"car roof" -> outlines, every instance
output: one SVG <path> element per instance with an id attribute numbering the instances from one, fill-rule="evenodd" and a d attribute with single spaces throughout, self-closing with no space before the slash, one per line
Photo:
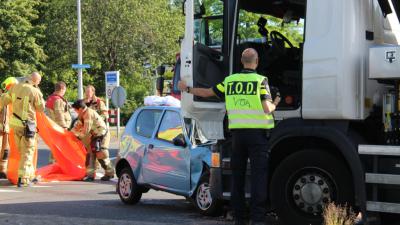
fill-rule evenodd
<path id="1" fill-rule="evenodd" d="M 148 109 L 153 109 L 164 110 L 168 110 L 179 111 L 179 113 L 181 109 L 179 107 L 165 106 L 143 106 L 139 108 L 139 110 Z"/>

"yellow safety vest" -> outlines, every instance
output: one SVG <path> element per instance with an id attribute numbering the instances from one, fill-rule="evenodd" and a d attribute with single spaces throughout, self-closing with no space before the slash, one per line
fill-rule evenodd
<path id="1" fill-rule="evenodd" d="M 265 78 L 264 77 L 255 73 L 238 74 L 233 74 L 225 78 L 224 82 L 226 107 L 229 121 L 229 129 L 270 129 L 274 128 L 274 120 L 272 114 L 266 114 L 263 109 L 260 96 L 260 88 Z"/>

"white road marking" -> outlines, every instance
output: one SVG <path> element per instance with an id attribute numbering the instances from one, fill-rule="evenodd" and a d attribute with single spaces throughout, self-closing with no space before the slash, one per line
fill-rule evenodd
<path id="1" fill-rule="evenodd" d="M 12 190 L 8 190 L 0 189 L 0 192 L 5 193 L 16 193 L 21 192 L 23 191 Z"/>
<path id="2" fill-rule="evenodd" d="M 32 188 L 49 188 L 54 186 L 44 186 L 40 185 L 40 186 L 37 185 L 33 185 Z"/>

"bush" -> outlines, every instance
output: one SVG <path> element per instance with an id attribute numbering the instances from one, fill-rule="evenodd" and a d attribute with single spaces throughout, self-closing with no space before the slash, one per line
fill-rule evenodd
<path id="1" fill-rule="evenodd" d="M 356 216 L 354 212 L 353 212 L 351 208 L 347 207 L 347 205 L 343 206 L 336 206 L 335 203 L 331 202 L 325 207 L 323 216 L 324 218 L 324 225 L 353 225 L 355 224 Z"/>

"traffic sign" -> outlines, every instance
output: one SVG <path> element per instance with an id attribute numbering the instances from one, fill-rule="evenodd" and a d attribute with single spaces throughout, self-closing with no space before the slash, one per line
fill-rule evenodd
<path id="1" fill-rule="evenodd" d="M 115 87 L 119 86 L 119 71 L 108 71 L 106 72 L 105 72 L 106 90 L 106 95 L 107 99 L 110 99 L 112 94 L 112 92 Z"/>
<path id="2" fill-rule="evenodd" d="M 124 104 L 126 100 L 127 95 L 125 89 L 123 87 L 119 86 L 117 87 L 115 87 L 112 92 L 111 100 L 115 108 L 121 108 Z"/>
<path id="3" fill-rule="evenodd" d="M 85 69 L 90 68 L 90 65 L 88 64 L 72 64 L 72 68 L 75 69 Z"/>

